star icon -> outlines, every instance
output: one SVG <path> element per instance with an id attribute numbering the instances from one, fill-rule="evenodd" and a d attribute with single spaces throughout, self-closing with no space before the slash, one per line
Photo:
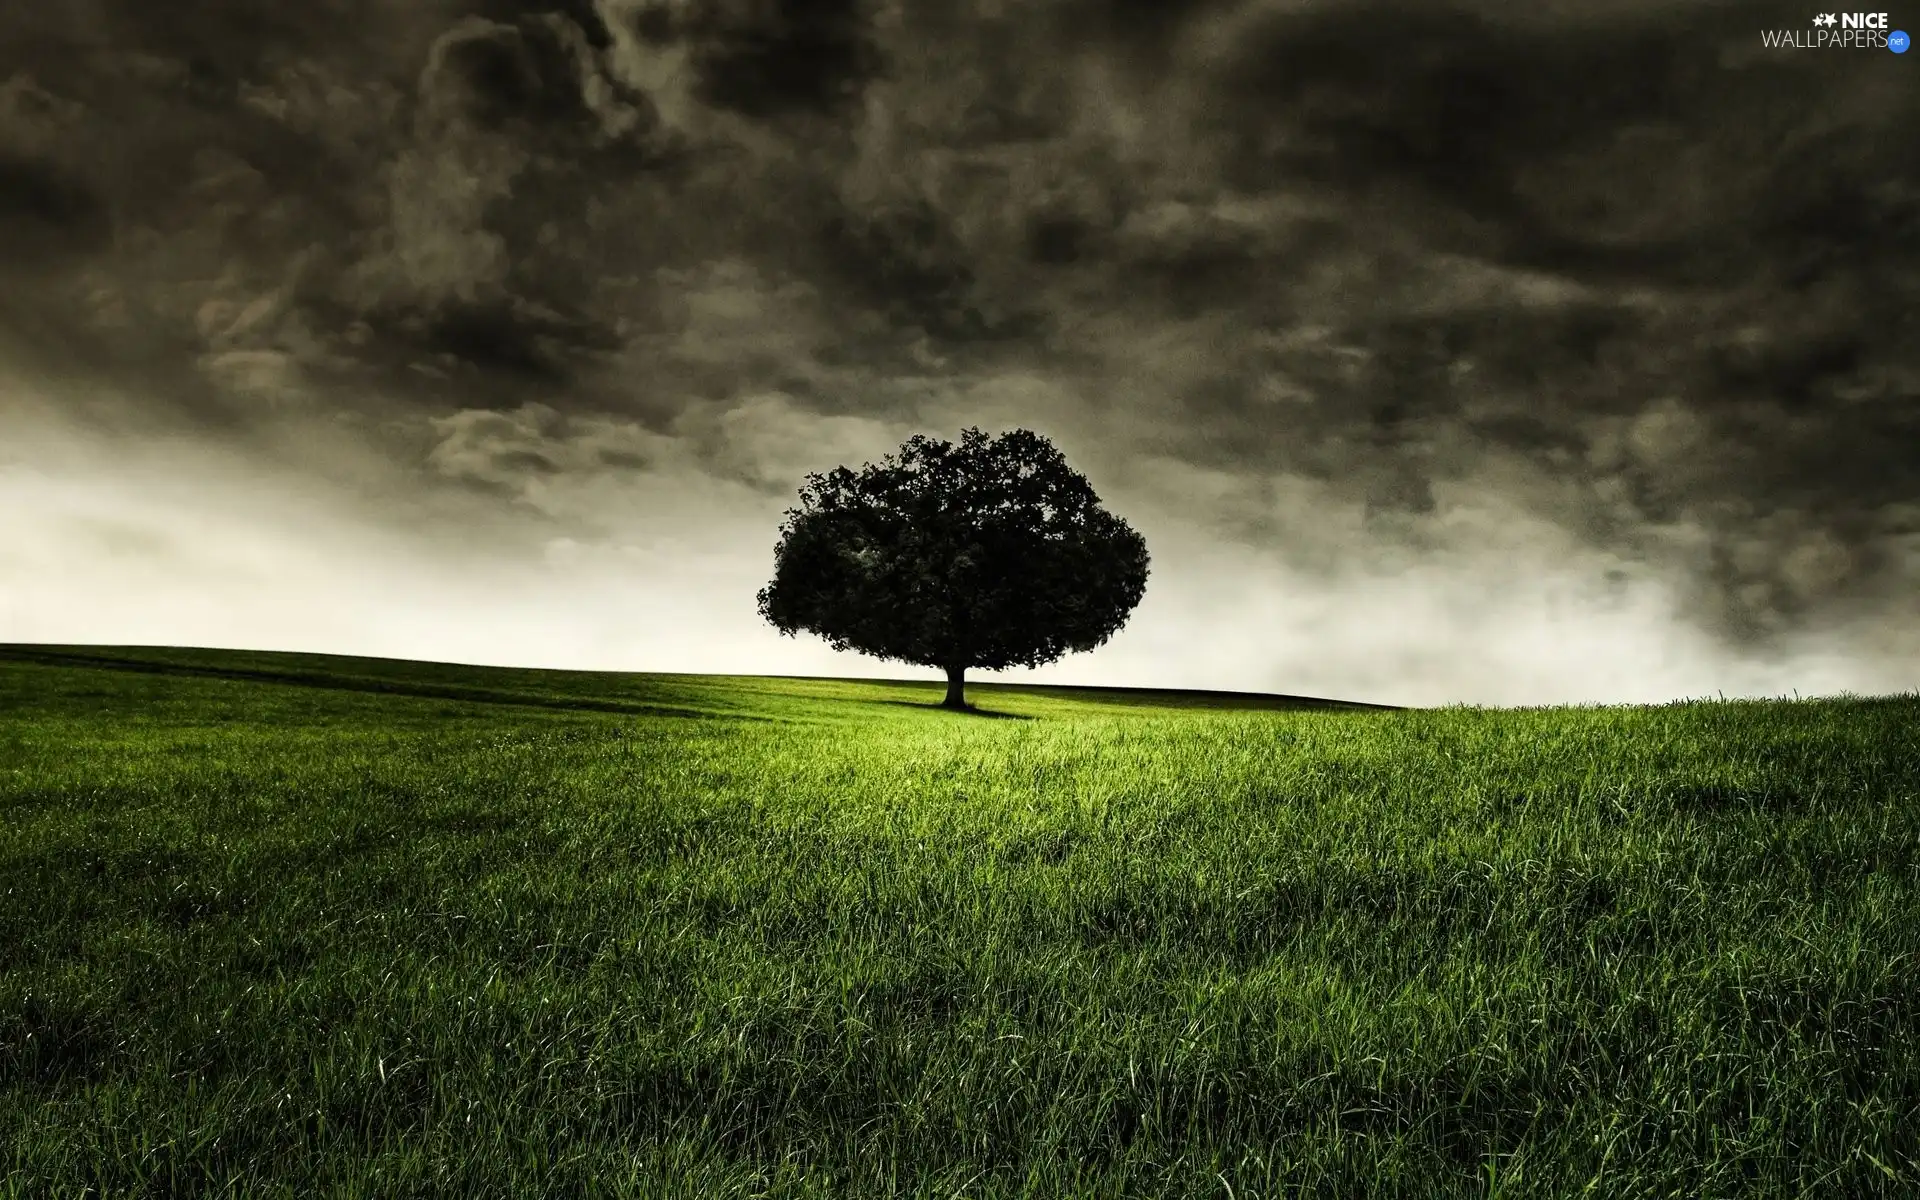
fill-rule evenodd
<path id="1" fill-rule="evenodd" d="M 1819 26 L 1824 26 L 1831 27 L 1837 23 L 1837 19 L 1834 13 L 1817 14 L 1812 20 L 1812 24 Z"/>

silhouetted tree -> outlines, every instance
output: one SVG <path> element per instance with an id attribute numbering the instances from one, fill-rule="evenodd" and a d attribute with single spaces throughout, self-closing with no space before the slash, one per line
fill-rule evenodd
<path id="1" fill-rule="evenodd" d="M 1039 665 L 1104 644 L 1123 624 L 1143 596 L 1150 561 L 1143 539 L 1121 519 L 1104 510 L 1091 486 L 1046 438 L 1021 429 L 991 439 L 978 429 L 967 429 L 958 444 L 917 435 L 879 463 L 810 475 L 782 528 L 773 581 L 757 595 L 761 614 L 784 634 L 812 631 L 837 648 L 946 671 L 945 707 L 964 708 L 964 672 L 971 667 L 990 670 Z"/>

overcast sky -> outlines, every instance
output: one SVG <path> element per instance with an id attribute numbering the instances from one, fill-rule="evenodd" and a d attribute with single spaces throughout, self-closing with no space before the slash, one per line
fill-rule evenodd
<path id="1" fill-rule="evenodd" d="M 1038 673 L 1041 680 L 1270 690 L 1411 703 L 1589 701 L 1920 687 L 1920 57 L 1877 50 L 1763 50 L 1763 29 L 1807 29 L 1811 8 L 1744 3 L 1352 3 L 1258 0 L 67 0 L 0 6 L 0 641 L 234 645 L 565 667 L 830 674 L 912 673 L 777 635 L 754 615 L 781 517 L 806 472 L 873 459 L 911 434 L 1027 426 L 1051 437 L 1150 543 L 1147 599 L 1109 646 Z"/>

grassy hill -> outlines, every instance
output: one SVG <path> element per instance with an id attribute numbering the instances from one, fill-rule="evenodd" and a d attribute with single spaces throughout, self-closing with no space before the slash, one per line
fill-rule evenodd
<path id="1" fill-rule="evenodd" d="M 521 671 L 315 656 L 144 649 L 0 647 L 0 1195 L 1221 1196 L 1914 1195 L 1920 1168 L 1920 697 L 1506 711 L 1382 711 L 1276 697 L 974 686 L 970 695 L 1004 720 L 940 712 L 927 684 Z"/>

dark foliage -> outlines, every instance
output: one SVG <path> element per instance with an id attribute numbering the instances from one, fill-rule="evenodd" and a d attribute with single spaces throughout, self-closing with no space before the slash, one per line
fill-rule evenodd
<path id="1" fill-rule="evenodd" d="M 781 532 L 774 581 L 758 594 L 761 615 L 784 633 L 813 632 L 839 648 L 948 671 L 948 704 L 959 706 L 963 670 L 1035 666 L 1102 645 L 1122 626 L 1145 592 L 1149 559 L 1144 541 L 1126 522 L 1103 509 L 1091 486 L 1047 439 L 1024 429 L 991 438 L 978 429 L 967 429 L 958 444 L 917 435 L 881 463 L 811 475 Z"/>

